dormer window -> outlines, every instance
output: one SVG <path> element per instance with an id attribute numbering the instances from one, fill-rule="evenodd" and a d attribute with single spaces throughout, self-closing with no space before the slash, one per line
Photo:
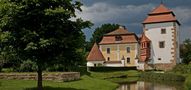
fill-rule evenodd
<path id="1" fill-rule="evenodd" d="M 115 41 L 121 41 L 122 39 L 122 37 L 120 36 L 115 36 Z"/>

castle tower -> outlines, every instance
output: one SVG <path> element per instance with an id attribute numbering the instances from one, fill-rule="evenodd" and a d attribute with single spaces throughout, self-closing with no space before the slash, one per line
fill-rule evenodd
<path id="1" fill-rule="evenodd" d="M 150 56 L 148 60 L 147 64 L 153 66 L 153 68 L 158 69 L 166 70 L 168 69 L 172 69 L 172 67 L 178 63 L 180 63 L 179 52 L 179 28 L 180 24 L 176 18 L 174 13 L 163 4 L 161 2 L 161 4 L 148 14 L 148 16 L 144 21 L 143 23 L 144 31 L 143 31 L 146 37 L 150 40 L 150 44 L 149 48 L 150 48 L 149 54 L 144 54 Z M 147 46 L 145 49 L 147 48 L 148 50 Z"/>

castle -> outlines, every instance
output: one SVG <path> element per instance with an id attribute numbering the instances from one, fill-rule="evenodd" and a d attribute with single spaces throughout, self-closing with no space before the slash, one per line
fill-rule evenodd
<path id="1" fill-rule="evenodd" d="M 87 58 L 87 66 L 90 67 L 102 66 L 111 67 L 135 67 L 139 70 L 157 69 L 160 70 L 169 70 L 173 68 L 176 64 L 180 63 L 179 50 L 179 28 L 180 24 L 172 10 L 168 9 L 165 5 L 161 3 L 160 5 L 150 12 L 146 18 L 143 22 L 143 32 L 141 36 L 139 37 L 134 33 L 128 31 L 127 29 L 123 27 L 119 27 L 118 29 L 104 35 L 101 41 L 98 46 L 96 43 L 95 43 L 90 52 Z"/>

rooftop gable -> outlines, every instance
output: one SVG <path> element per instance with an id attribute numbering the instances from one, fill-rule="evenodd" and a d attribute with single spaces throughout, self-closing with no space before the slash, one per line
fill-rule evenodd
<path id="1" fill-rule="evenodd" d="M 86 60 L 89 61 L 105 61 L 105 59 L 103 55 L 99 49 L 98 45 L 95 43 L 94 44 Z"/>
<path id="2" fill-rule="evenodd" d="M 172 11 L 165 6 L 165 5 L 161 3 L 161 4 L 148 14 L 151 14 L 149 15 L 155 14 L 168 13 L 172 13 Z"/>

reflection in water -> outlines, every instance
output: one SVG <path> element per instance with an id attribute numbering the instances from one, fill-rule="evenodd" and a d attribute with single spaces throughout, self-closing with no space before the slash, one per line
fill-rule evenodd
<path id="1" fill-rule="evenodd" d="M 165 85 L 165 84 L 154 83 L 142 81 L 138 81 L 134 83 L 122 84 L 121 85 L 117 90 L 183 90 L 179 88 L 178 89 L 176 85 L 176 87 L 174 86 Z"/>

